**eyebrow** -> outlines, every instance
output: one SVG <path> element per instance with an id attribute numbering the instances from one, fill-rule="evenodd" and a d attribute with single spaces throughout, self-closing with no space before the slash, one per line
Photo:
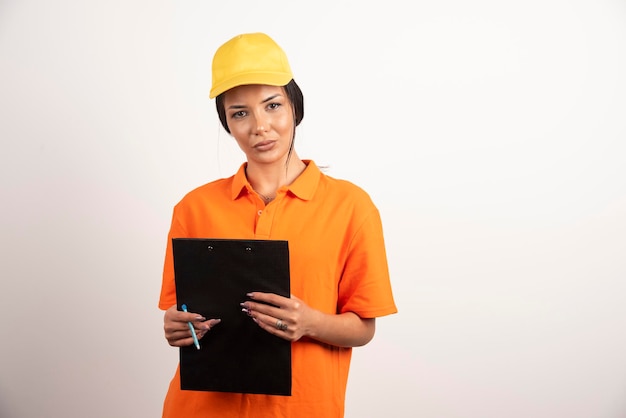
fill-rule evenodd
<path id="1" fill-rule="evenodd" d="M 282 95 L 280 94 L 277 94 L 270 96 L 262 101 L 261 103 L 266 103 Z M 232 105 L 227 108 L 229 109 L 233 109 L 233 110 L 237 109 L 241 109 L 247 107 L 243 105 Z"/>

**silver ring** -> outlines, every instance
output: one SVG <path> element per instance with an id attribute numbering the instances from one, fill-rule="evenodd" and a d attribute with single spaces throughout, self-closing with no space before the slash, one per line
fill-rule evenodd
<path id="1" fill-rule="evenodd" d="M 275 327 L 279 330 L 283 331 L 287 330 L 287 326 L 288 327 L 286 323 L 282 322 L 282 320 L 278 319 L 276 322 Z"/>

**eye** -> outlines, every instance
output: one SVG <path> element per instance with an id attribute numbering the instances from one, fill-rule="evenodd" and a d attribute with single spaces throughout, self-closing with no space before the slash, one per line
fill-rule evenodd
<path id="1" fill-rule="evenodd" d="M 270 110 L 275 110 L 282 106 L 282 104 L 274 102 L 267 105 Z"/>
<path id="2" fill-rule="evenodd" d="M 241 118 L 246 116 L 246 112 L 244 111 L 238 111 L 231 114 L 231 118 L 236 119 Z"/>

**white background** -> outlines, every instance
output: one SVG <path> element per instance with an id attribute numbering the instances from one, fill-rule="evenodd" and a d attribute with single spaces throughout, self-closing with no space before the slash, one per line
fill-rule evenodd
<path id="1" fill-rule="evenodd" d="M 626 414 L 626 41 L 626 2 L 617 0 L 441 1 L 334 1 L 299 2 L 120 0 L 0 0 L 0 263 L 0 416 L 4 418 L 39 417 L 157 417 L 177 360 L 177 350 L 168 346 L 162 335 L 162 312 L 157 309 L 163 255 L 172 206 L 191 188 L 234 172 L 244 157 L 218 124 L 213 101 L 209 100 L 211 55 L 220 44 L 240 32 L 264 31 L 276 39 L 286 51 L 306 99 L 306 114 L 297 136 L 299 155 L 328 166 L 328 174 L 351 180 L 368 191 L 382 212 L 398 314 L 380 319 L 376 337 L 368 346 L 355 349 L 347 397 L 347 418 L 413 417 L 442 418 L 624 418 Z"/>

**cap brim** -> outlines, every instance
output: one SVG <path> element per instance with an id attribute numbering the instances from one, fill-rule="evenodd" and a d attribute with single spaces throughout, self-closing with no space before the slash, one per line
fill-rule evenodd
<path id="1" fill-rule="evenodd" d="M 225 92 L 235 87 L 243 85 L 250 85 L 255 84 L 277 86 L 284 86 L 290 82 L 292 78 L 292 74 L 288 73 L 262 73 L 254 72 L 256 73 L 242 74 L 238 74 L 238 75 L 213 86 L 210 91 L 209 98 L 212 99 Z"/>

